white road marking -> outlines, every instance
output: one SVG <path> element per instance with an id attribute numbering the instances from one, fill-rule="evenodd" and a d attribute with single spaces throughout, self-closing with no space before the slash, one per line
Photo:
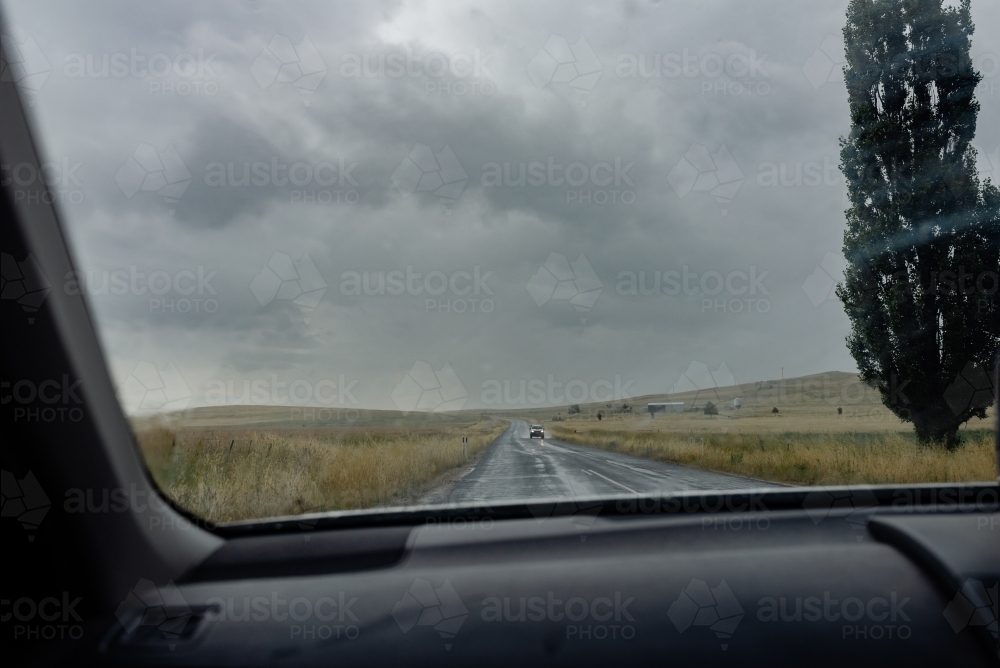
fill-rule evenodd
<path id="1" fill-rule="evenodd" d="M 640 494 L 641 493 L 625 485 L 603 475 L 598 472 L 591 470 L 590 473 L 598 476 L 616 485 L 636 494 Z"/>

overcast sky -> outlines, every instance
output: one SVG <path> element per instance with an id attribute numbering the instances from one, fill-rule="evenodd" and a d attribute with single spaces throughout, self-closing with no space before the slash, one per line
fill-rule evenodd
<path id="1" fill-rule="evenodd" d="M 609 400 L 709 385 L 855 369 L 844 342 L 850 324 L 831 290 L 840 268 L 845 206 L 837 139 L 850 130 L 840 40 L 847 0 L 759 2 L 409 2 L 51 3 L 4 3 L 17 62 L 8 72 L 26 90 L 64 219 L 113 374 L 130 411 L 240 402 L 413 409 L 559 404 L 574 401 Z M 1000 4 L 974 0 L 973 56 L 985 78 L 978 91 L 980 165 L 998 181 Z M 63 277 L 49 277 L 56 289 L 73 289 Z"/>

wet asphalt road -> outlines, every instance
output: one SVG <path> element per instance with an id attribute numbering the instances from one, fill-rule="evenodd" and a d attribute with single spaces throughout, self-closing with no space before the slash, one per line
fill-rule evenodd
<path id="1" fill-rule="evenodd" d="M 630 494 L 653 495 L 661 493 L 694 490 L 723 490 L 761 488 L 769 484 L 755 480 L 566 443 L 552 439 L 529 439 L 528 423 L 513 420 L 511 425 L 488 449 L 476 466 L 434 502 L 473 503 L 552 498 L 575 498 Z"/>

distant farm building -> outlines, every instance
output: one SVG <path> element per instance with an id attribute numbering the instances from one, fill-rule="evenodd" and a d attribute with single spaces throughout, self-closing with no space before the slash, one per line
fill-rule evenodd
<path id="1" fill-rule="evenodd" d="M 647 403 L 647 409 L 649 413 L 654 414 L 660 412 L 670 413 L 675 412 L 679 413 L 684 412 L 684 402 L 667 402 L 663 403 Z"/>

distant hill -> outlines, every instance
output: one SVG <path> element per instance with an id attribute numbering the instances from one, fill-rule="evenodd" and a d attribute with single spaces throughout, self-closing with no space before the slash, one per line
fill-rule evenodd
<path id="1" fill-rule="evenodd" d="M 238 427 L 271 429 L 336 426 L 349 427 L 410 426 L 415 428 L 450 423 L 470 423 L 479 420 L 483 414 L 544 420 L 560 414 L 566 415 L 568 406 L 489 408 L 436 413 L 346 408 L 323 408 L 280 406 L 205 406 L 154 418 L 135 418 L 137 428 L 165 421 L 177 426 L 208 428 Z M 579 404 L 582 412 L 592 415 L 599 411 L 614 413 L 623 403 L 629 405 L 634 413 L 645 413 L 647 403 L 683 401 L 685 410 L 700 410 L 710 401 L 722 410 L 732 410 L 734 398 L 742 399 L 743 414 L 758 410 L 797 408 L 835 408 L 839 406 L 882 408 L 878 392 L 861 381 L 857 374 L 840 371 L 829 371 L 806 376 L 689 390 L 684 392 L 645 395 L 612 402 Z"/>
<path id="2" fill-rule="evenodd" d="M 335 427 L 376 427 L 405 426 L 417 428 L 427 426 L 475 422 L 480 416 L 478 412 L 452 413 L 403 412 L 399 411 L 363 409 L 340 407 L 329 408 L 284 406 L 228 405 L 221 406 L 197 407 L 160 416 L 132 418 L 137 430 L 164 423 L 174 427 L 212 428 L 235 427 L 273 429 Z"/>
<path id="3" fill-rule="evenodd" d="M 697 390 L 690 390 L 683 393 L 646 395 L 634 398 L 631 402 L 644 409 L 647 403 L 683 401 L 689 407 L 702 407 L 710 400 L 717 405 L 732 405 L 734 399 L 740 398 L 745 408 L 788 405 L 814 405 L 863 404 L 875 406 L 882 406 L 877 390 L 862 382 L 856 373 L 832 371 L 780 380 L 770 380 Z"/>
<path id="4" fill-rule="evenodd" d="M 629 404 L 634 412 L 645 412 L 647 403 L 684 402 L 686 410 L 701 409 L 710 401 L 721 409 L 733 406 L 734 399 L 740 398 L 744 409 L 783 407 L 836 406 L 840 405 L 882 407 L 877 390 L 862 382 L 856 373 L 832 371 L 805 376 L 691 390 L 683 392 L 643 395 L 624 400 L 579 404 L 583 412 L 608 411 L 609 402 L 613 411 L 623 404 Z M 565 412 L 568 406 L 534 407 L 492 410 L 486 412 L 508 415 L 523 413 L 527 415 L 546 414 L 550 415 Z"/>

